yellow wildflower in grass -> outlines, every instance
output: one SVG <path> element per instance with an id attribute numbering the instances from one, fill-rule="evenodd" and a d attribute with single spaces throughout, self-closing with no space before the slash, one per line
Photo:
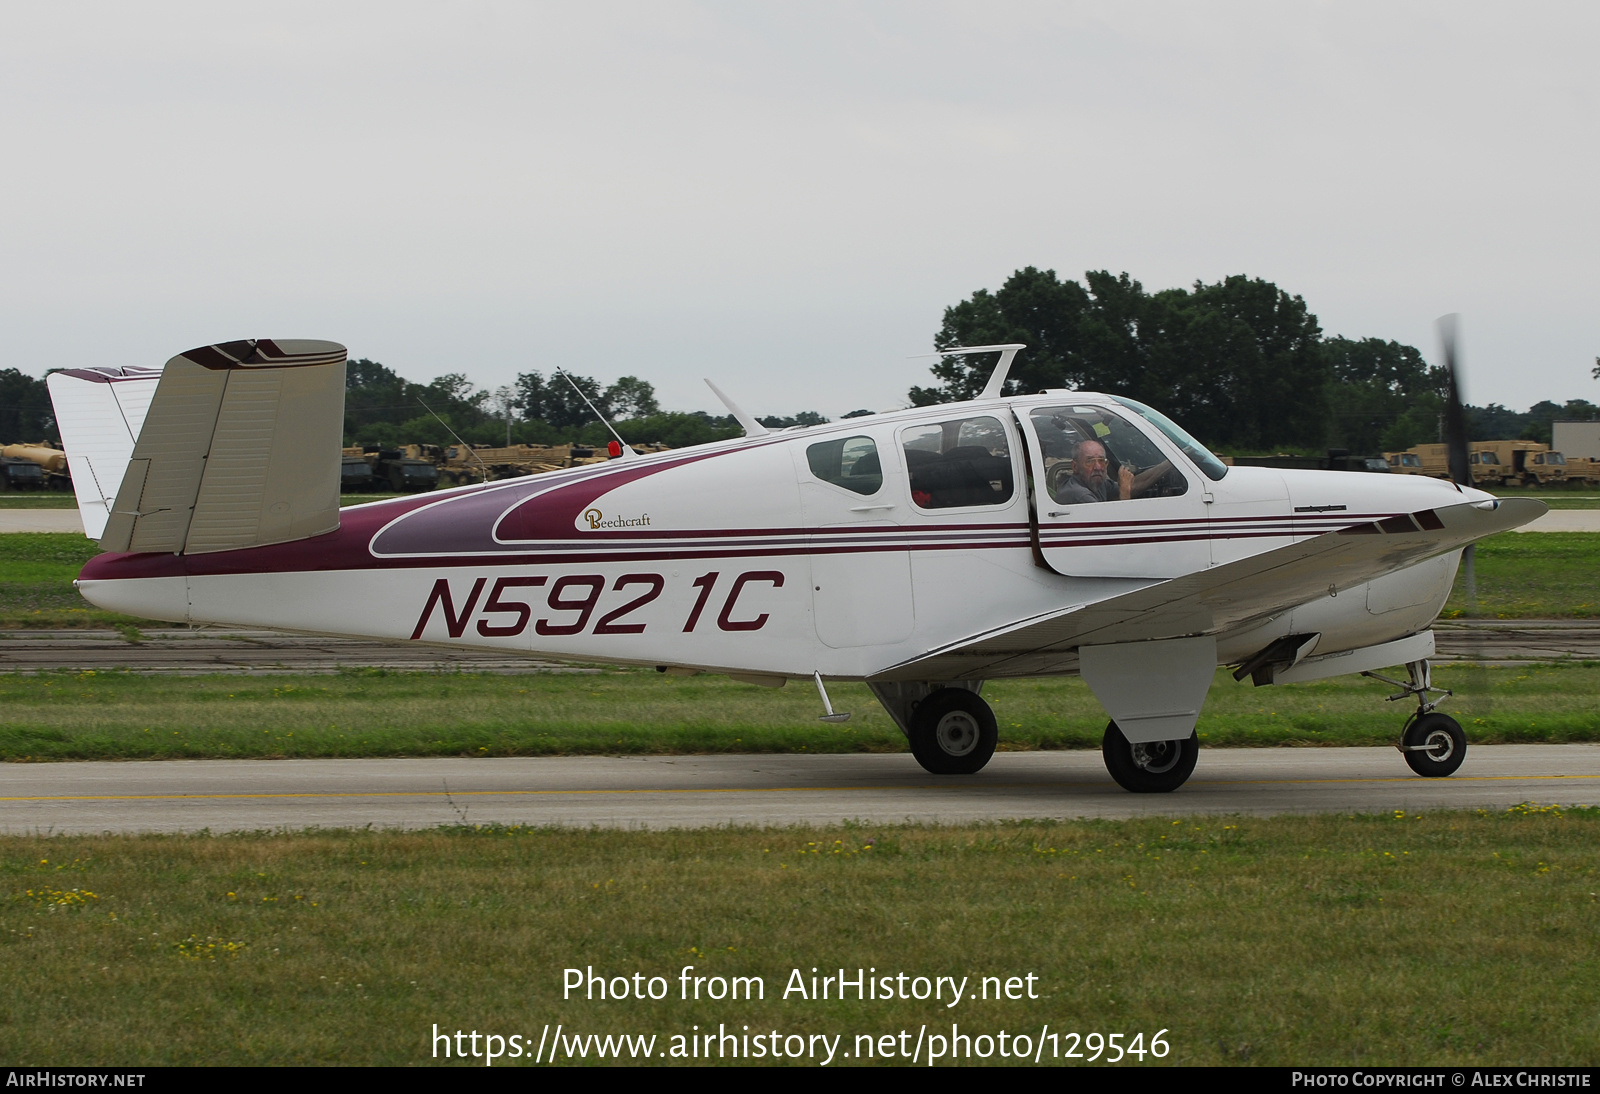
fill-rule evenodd
<path id="1" fill-rule="evenodd" d="M 49 887 L 42 887 L 38 889 L 26 889 L 21 899 L 30 900 L 36 905 L 52 912 L 60 908 L 79 908 L 99 899 L 98 895 L 88 890 L 77 888 L 66 890 Z"/>
<path id="2" fill-rule="evenodd" d="M 172 944 L 179 955 L 194 960 L 215 960 L 218 955 L 229 957 L 235 957 L 246 948 L 247 943 L 240 941 L 231 941 L 210 936 L 202 939 L 192 934 L 187 938 Z"/>

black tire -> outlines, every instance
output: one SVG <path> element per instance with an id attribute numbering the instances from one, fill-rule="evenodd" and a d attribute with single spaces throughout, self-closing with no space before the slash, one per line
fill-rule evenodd
<path id="1" fill-rule="evenodd" d="M 1454 773 L 1463 762 L 1467 746 L 1466 737 L 1460 725 L 1452 718 L 1436 711 L 1417 718 L 1408 725 L 1403 734 L 1402 741 L 1406 762 L 1417 775 L 1431 778 L 1446 777 Z M 1428 745 L 1427 750 L 1415 750 L 1412 746 Z"/>
<path id="2" fill-rule="evenodd" d="M 911 717 L 909 740 L 913 755 L 928 772 L 935 774 L 972 774 L 982 769 L 992 757 L 998 741 L 997 723 L 990 706 L 978 695 L 962 688 L 943 688 L 931 694 L 917 705 Z"/>
<path id="3" fill-rule="evenodd" d="M 1194 732 L 1186 739 L 1156 742 L 1137 745 L 1131 744 L 1114 721 L 1108 724 L 1102 743 L 1102 754 L 1108 771 L 1116 782 L 1126 790 L 1136 793 L 1163 793 L 1175 790 L 1186 782 L 1195 768 L 1198 756 L 1198 739 Z"/>

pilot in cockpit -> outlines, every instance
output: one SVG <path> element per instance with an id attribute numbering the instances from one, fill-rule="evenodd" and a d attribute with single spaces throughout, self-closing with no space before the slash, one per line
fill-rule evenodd
<path id="1" fill-rule="evenodd" d="M 1133 486 L 1133 471 L 1124 464 L 1119 469 L 1118 480 L 1113 483 L 1108 474 L 1109 462 L 1104 444 L 1096 440 L 1086 439 L 1079 442 L 1073 450 L 1071 474 L 1059 481 L 1055 492 L 1057 501 L 1066 504 L 1107 501 L 1130 498 Z"/>
<path id="2" fill-rule="evenodd" d="M 1070 474 L 1057 480 L 1052 491 L 1056 501 L 1065 504 L 1123 500 L 1146 496 L 1156 482 L 1173 471 L 1171 461 L 1164 460 L 1136 474 L 1127 462 L 1119 462 L 1116 480 L 1111 479 L 1109 472 L 1110 463 L 1106 448 L 1099 440 L 1085 439 L 1078 442 L 1073 451 Z"/>

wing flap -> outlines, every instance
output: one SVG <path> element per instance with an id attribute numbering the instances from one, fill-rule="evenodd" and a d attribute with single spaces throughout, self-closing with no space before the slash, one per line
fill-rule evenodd
<path id="1" fill-rule="evenodd" d="M 1431 557 L 1457 550 L 1476 540 L 1526 524 L 1547 511 L 1543 503 L 1529 499 L 1502 499 L 1491 510 L 1467 503 L 1352 527 L 1089 604 L 1058 610 L 964 639 L 872 675 L 871 680 L 934 680 L 1039 675 L 1075 669 L 1079 647 L 1223 634 Z"/>

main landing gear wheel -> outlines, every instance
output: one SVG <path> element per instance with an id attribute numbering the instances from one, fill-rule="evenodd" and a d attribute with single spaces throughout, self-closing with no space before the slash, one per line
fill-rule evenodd
<path id="1" fill-rule="evenodd" d="M 910 719 L 909 741 L 913 755 L 928 772 L 935 774 L 972 774 L 982 769 L 993 755 L 998 741 L 997 722 L 989 705 L 976 693 L 960 688 L 942 688 L 929 695 L 917 705 Z"/>
<path id="2" fill-rule="evenodd" d="M 1424 777 L 1445 777 L 1454 773 L 1463 763 L 1467 745 L 1465 734 L 1461 727 L 1453 718 L 1436 711 L 1416 717 L 1405 729 L 1402 739 L 1402 747 L 1406 761 L 1415 773 Z"/>
<path id="3" fill-rule="evenodd" d="M 1136 793 L 1169 793 L 1181 786 L 1192 774 L 1198 758 L 1198 739 L 1193 731 L 1187 739 L 1131 744 L 1114 721 L 1108 724 L 1102 744 L 1104 762 L 1113 779 L 1126 790 Z"/>

